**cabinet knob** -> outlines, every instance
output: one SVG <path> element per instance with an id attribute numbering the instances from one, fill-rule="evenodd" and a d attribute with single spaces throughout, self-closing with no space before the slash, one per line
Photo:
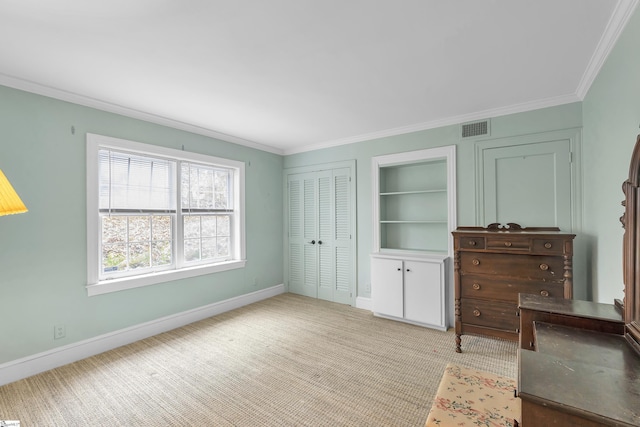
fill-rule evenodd
<path id="1" fill-rule="evenodd" d="M 406 270 L 407 272 L 411 272 L 411 271 L 408 267 Z"/>
<path id="2" fill-rule="evenodd" d="M 402 271 L 402 269 L 401 268 L 397 268 L 397 271 Z"/>
<path id="3" fill-rule="evenodd" d="M 478 309 L 474 309 L 473 311 L 473 315 L 477 317 L 478 317 L 482 314 L 481 313 Z"/>
<path id="4" fill-rule="evenodd" d="M 479 285 L 481 284 L 475 283 L 474 282 L 472 286 L 474 290 L 480 290 L 481 286 Z"/>
<path id="5" fill-rule="evenodd" d="M 472 262 L 472 264 L 477 266 L 478 265 L 480 264 L 480 260 L 476 259 L 473 259 Z"/>
<path id="6" fill-rule="evenodd" d="M 544 246 L 546 249 L 550 249 L 552 247 L 552 243 L 548 242 L 547 241 L 544 245 Z"/>
<path id="7" fill-rule="evenodd" d="M 470 241 L 468 242 L 469 246 L 476 246 L 476 242 L 474 241 Z"/>
<path id="8" fill-rule="evenodd" d="M 507 247 L 511 247 L 512 246 L 512 242 L 506 242 L 503 244 Z"/>
<path id="9" fill-rule="evenodd" d="M 544 297 L 548 297 L 549 296 L 549 292 L 546 290 L 541 290 L 540 293 L 540 295 Z"/>
<path id="10" fill-rule="evenodd" d="M 548 270 L 549 268 L 549 266 L 548 265 L 543 263 L 544 264 L 540 264 L 539 268 L 544 271 Z"/>

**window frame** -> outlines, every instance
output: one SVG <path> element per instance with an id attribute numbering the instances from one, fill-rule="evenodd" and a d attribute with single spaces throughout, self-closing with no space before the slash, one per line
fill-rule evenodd
<path id="1" fill-rule="evenodd" d="M 87 197 L 87 288 L 88 296 L 92 296 L 214 273 L 244 267 L 246 263 L 245 220 L 245 162 L 233 160 L 202 154 L 100 135 L 87 133 L 86 139 Z M 98 180 L 98 153 L 100 149 L 120 150 L 136 154 L 158 157 L 231 169 L 233 170 L 233 201 L 234 211 L 231 223 L 232 231 L 231 247 L 232 257 L 230 261 L 183 266 L 176 260 L 174 269 L 104 280 L 99 280 L 100 258 L 100 222 Z M 183 244 L 182 222 L 178 214 L 176 223 L 175 238 L 179 249 Z M 181 212 L 181 200 L 177 199 L 177 210 Z M 176 253 L 176 257 L 183 255 Z M 182 252 L 181 248 L 176 252 Z"/>

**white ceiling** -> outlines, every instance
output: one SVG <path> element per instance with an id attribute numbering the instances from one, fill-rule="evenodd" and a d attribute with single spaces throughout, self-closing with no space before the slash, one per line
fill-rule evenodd
<path id="1" fill-rule="evenodd" d="M 131 0 L 0 0 L 0 84 L 30 91 L 283 154 L 287 154 L 581 100 L 639 0 Z"/>

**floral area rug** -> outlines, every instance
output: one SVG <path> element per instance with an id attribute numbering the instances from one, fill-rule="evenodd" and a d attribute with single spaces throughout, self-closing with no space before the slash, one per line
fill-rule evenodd
<path id="1" fill-rule="evenodd" d="M 492 427 L 503 426 L 514 427 L 515 421 L 520 419 L 521 410 L 520 399 L 515 397 L 516 381 L 512 379 L 481 371 L 448 364 L 440 384 L 432 407 L 427 418 L 426 427 L 433 426 L 483 426 Z"/>

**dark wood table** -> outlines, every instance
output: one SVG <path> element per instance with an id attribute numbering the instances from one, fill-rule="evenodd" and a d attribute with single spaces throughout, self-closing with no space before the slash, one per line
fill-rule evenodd
<path id="1" fill-rule="evenodd" d="M 520 348 L 535 350 L 534 330 L 533 326 L 534 322 L 544 322 L 610 333 L 623 335 L 625 326 L 621 310 L 616 305 L 597 303 L 587 301 L 548 297 L 544 297 L 537 295 L 520 293 L 519 298 L 520 334 Z"/>
<path id="2" fill-rule="evenodd" d="M 556 300 L 520 294 L 521 331 L 531 334 L 534 352 L 528 344 L 518 350 L 518 393 L 522 403 L 522 423 L 523 427 L 548 426 L 640 426 L 640 354 L 625 337 L 624 332 L 617 333 L 622 322 L 619 310 L 613 305 L 582 301 Z M 559 322 L 563 324 L 545 323 L 548 321 Z M 615 332 L 602 332 L 608 329 Z"/>
<path id="3" fill-rule="evenodd" d="M 559 425 L 566 426 L 640 426 L 640 359 L 623 336 L 603 333 L 552 324 L 536 323 L 537 352 L 519 349 L 519 375 L 518 392 L 522 402 L 522 425 L 526 427 Z"/>

